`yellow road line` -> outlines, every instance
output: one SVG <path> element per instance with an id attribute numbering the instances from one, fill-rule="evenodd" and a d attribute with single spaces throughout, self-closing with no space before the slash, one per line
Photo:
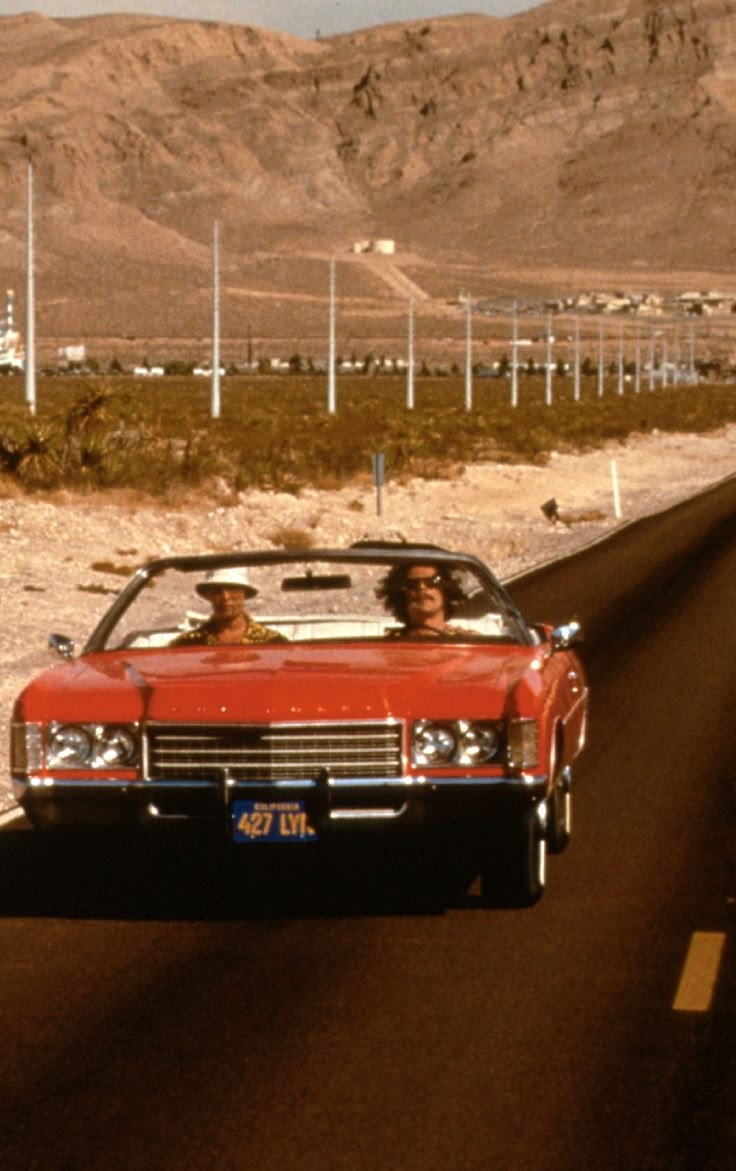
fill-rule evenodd
<path id="1" fill-rule="evenodd" d="M 674 1011 L 706 1012 L 710 1008 L 726 937 L 724 933 L 714 932 L 695 932 L 692 937 L 673 1005 Z"/>

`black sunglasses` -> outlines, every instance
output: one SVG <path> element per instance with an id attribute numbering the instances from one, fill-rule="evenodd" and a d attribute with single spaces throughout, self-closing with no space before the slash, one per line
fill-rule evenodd
<path id="1" fill-rule="evenodd" d="M 409 579 L 404 583 L 403 589 L 407 592 L 416 592 L 420 587 L 431 588 L 438 588 L 444 585 L 444 580 L 441 574 L 437 573 L 430 576 L 424 576 L 419 578 Z"/>

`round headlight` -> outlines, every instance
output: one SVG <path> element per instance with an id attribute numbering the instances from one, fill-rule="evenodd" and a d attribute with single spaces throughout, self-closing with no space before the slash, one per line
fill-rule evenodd
<path id="1" fill-rule="evenodd" d="M 137 746 L 135 737 L 128 729 L 120 727 L 103 729 L 97 746 L 97 753 L 104 765 L 110 768 L 123 767 L 132 762 L 136 754 Z"/>
<path id="2" fill-rule="evenodd" d="M 461 744 L 461 759 L 463 763 L 474 764 L 479 764 L 489 761 L 497 755 L 500 745 L 500 736 L 498 730 L 490 725 L 470 724 L 463 732 Z"/>
<path id="3" fill-rule="evenodd" d="M 450 763 L 456 750 L 457 742 L 452 728 L 446 725 L 421 722 L 415 726 L 414 737 L 414 757 L 417 764 L 437 767 Z"/>
<path id="4" fill-rule="evenodd" d="M 67 725 L 62 725 L 49 729 L 47 749 L 48 765 L 53 766 L 60 766 L 69 768 L 84 767 L 90 760 L 92 753 L 92 739 L 87 730 L 79 726 Z"/>

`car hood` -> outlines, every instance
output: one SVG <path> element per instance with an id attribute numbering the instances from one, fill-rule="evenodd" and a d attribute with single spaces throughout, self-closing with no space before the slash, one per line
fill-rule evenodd
<path id="1" fill-rule="evenodd" d="M 100 653 L 46 671 L 22 694 L 21 705 L 25 719 L 186 721 L 245 722 L 404 718 L 498 717 L 507 712 L 524 679 L 533 691 L 539 671 L 538 651 L 531 647 L 424 645 L 403 643 L 339 646 L 301 644 Z"/>

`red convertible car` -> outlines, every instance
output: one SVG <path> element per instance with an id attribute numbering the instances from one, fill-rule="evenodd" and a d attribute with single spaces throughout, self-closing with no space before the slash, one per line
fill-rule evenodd
<path id="1" fill-rule="evenodd" d="M 65 660 L 30 682 L 15 703 L 12 722 L 13 791 L 35 828 L 142 824 L 212 830 L 240 851 L 326 848 L 351 835 L 415 835 L 429 847 L 457 846 L 480 879 L 485 901 L 533 904 L 544 890 L 546 852 L 561 852 L 571 833 L 571 765 L 585 743 L 588 694 L 583 668 L 572 646 L 581 635 L 576 622 L 555 629 L 527 623 L 502 585 L 478 558 L 434 547 L 366 542 L 347 548 L 162 558 L 140 568 L 119 593 L 77 657 L 71 640 L 54 634 L 49 641 Z"/>

